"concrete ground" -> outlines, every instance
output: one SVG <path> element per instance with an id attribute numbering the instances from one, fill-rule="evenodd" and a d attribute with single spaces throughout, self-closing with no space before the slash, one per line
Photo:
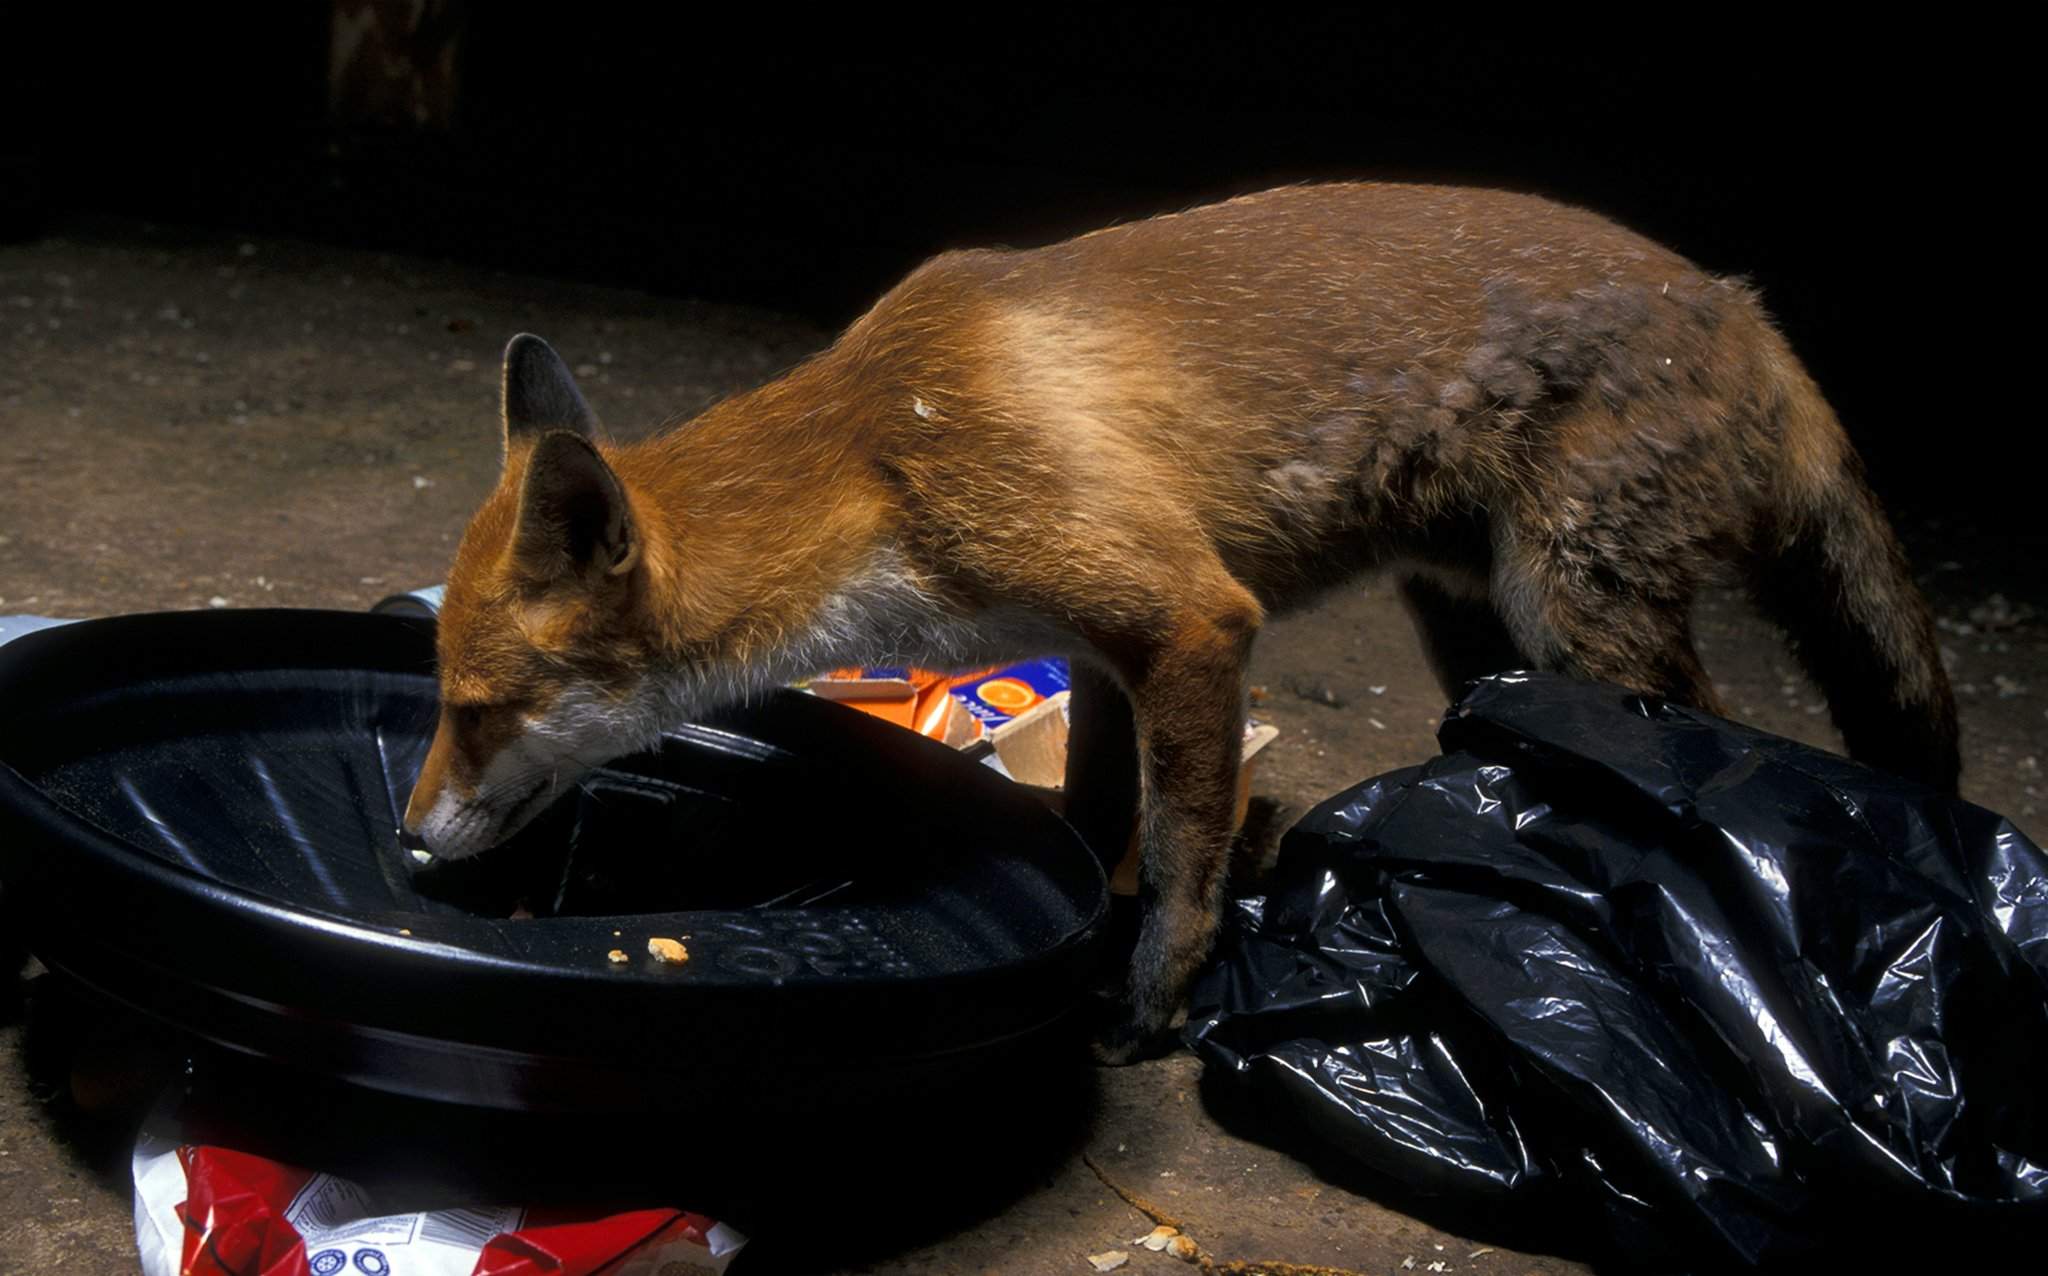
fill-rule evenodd
<path id="1" fill-rule="evenodd" d="M 365 607 L 385 593 L 438 580 L 467 515 L 495 478 L 497 355 L 511 332 L 540 331 L 578 367 L 588 396 L 617 433 L 631 435 L 771 375 L 828 336 L 784 317 L 370 254 L 125 225 L 83 227 L 34 244 L 0 248 L 0 611 L 72 616 L 207 606 Z M 1128 1244 L 1153 1225 L 1116 1187 L 1177 1218 L 1218 1262 L 1263 1260 L 1361 1272 L 1552 1273 L 1584 1270 L 1570 1258 L 1518 1251 L 1477 1223 L 1458 1235 L 1347 1190 L 1303 1161 L 1229 1132 L 1206 1111 L 1193 1058 L 1184 1054 L 1094 1077 L 1093 1119 L 1041 1167 L 963 1222 L 907 1231 L 904 1246 L 857 1271 L 1083 1273 L 1089 1253 L 1130 1250 L 1129 1273 L 1179 1271 L 1175 1260 Z M 1258 791 L 1287 808 L 1303 806 L 1359 779 L 1430 755 L 1441 698 L 1386 584 L 1366 582 L 1272 625 L 1258 655 L 1259 714 L 1283 730 L 1260 769 Z M 1982 533 L 1968 513 L 1905 509 L 1900 523 L 1939 610 L 1964 710 L 1967 797 L 2010 814 L 2037 839 L 2044 830 L 2041 759 L 2048 751 L 2048 629 L 2039 546 Z M 134 1251 L 121 1133 L 80 1118 L 63 1092 L 30 1077 L 18 1009 L 0 1020 L 0 1269 L 83 1276 L 131 1269 Z M 1834 744 L 1821 707 L 1772 633 L 1731 596 L 1705 599 L 1699 621 L 1702 650 L 1740 717 L 1799 739 Z"/>

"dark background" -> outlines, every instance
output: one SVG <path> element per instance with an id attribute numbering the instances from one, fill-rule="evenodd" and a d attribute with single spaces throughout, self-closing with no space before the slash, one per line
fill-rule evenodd
<path id="1" fill-rule="evenodd" d="M 2025 400 L 2033 343 L 1994 312 L 2034 287 L 2021 122 L 2031 74 L 2016 65 L 2017 32 L 1875 22 L 1831 29 L 1760 17 L 1625 15 L 1577 28 L 1444 8 L 1405 18 L 1314 12 L 1217 14 L 966 8 L 880 25 L 765 8 L 648 16 L 657 6 L 434 3 L 396 46 L 454 69 L 411 102 L 337 84 L 329 46 L 338 11 L 411 6 L 342 1 L 156 11 L 10 12 L 0 95 L 0 217 L 11 235 L 36 235 L 107 215 L 370 246 L 800 311 L 842 323 L 920 258 L 949 245 L 1044 242 L 1085 228 L 1293 179 L 1364 175 L 1462 180 L 1542 191 L 1605 211 L 1717 270 L 1751 276 L 1846 420 L 1895 506 L 2023 519 L 2030 476 L 2020 462 L 2038 413 Z"/>

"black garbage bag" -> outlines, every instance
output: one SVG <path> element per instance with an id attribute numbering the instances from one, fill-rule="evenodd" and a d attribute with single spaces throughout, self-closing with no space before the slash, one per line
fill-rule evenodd
<path id="1" fill-rule="evenodd" d="M 1504 674 L 1478 683 L 1446 716 L 1437 760 L 1370 780 L 1325 802 L 1289 833 L 1267 895 L 1235 902 L 1214 960 L 1195 987 L 1187 1036 L 1216 1082 L 1379 1176 L 1488 1210 L 1523 1205 L 1632 1264 L 1711 1267 L 1930 1250 L 1971 1264 L 1990 1249 L 2042 1259 L 2048 1214 L 2048 860 L 2008 822 L 1991 812 L 1794 742 L 1610 687 L 1539 674 Z"/>

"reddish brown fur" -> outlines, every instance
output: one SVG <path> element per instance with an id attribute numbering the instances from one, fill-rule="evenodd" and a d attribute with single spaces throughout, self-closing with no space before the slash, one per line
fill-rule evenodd
<path id="1" fill-rule="evenodd" d="M 1423 631 L 1441 651 L 1447 681 L 1502 653 L 1706 705 L 1717 703 L 1686 632 L 1692 592 L 1715 574 L 1752 580 L 1831 691 L 1852 745 L 1953 786 L 1954 718 L 1926 614 L 1836 421 L 1749 291 L 1591 214 L 1517 194 L 1423 186 L 1341 185 L 1284 189 L 1027 251 L 948 253 L 914 272 L 827 350 L 781 378 L 646 442 L 603 449 L 628 498 L 640 561 L 619 578 L 585 570 L 567 587 L 511 551 L 524 475 L 520 448 L 462 544 L 443 620 L 444 679 L 450 701 L 533 701 L 566 676 L 623 689 L 648 668 L 724 668 L 769 662 L 818 627 L 828 599 L 887 575 L 931 602 L 931 625 L 1014 626 L 1096 665 L 1134 708 L 1152 908 L 1133 977 L 1134 1029 L 1157 1030 L 1207 947 L 1218 904 L 1246 657 L 1263 617 L 1356 570 L 1380 564 L 1405 573 Z M 1913 743 L 1886 752 L 1886 723 Z M 1118 725 L 1091 703 L 1076 719 Z"/>

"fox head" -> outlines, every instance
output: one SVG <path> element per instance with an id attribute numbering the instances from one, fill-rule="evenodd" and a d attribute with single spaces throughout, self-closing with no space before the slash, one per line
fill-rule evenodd
<path id="1" fill-rule="evenodd" d="M 558 355 L 540 338 L 520 334 L 507 346 L 503 372 L 504 467 L 498 486 L 470 521 L 448 577 L 438 631 L 440 714 L 435 734 L 404 817 L 404 830 L 437 856 L 459 859 L 505 840 L 595 765 L 653 742 L 661 726 L 640 613 L 646 548 L 626 487 L 598 449 L 596 418 Z"/>

